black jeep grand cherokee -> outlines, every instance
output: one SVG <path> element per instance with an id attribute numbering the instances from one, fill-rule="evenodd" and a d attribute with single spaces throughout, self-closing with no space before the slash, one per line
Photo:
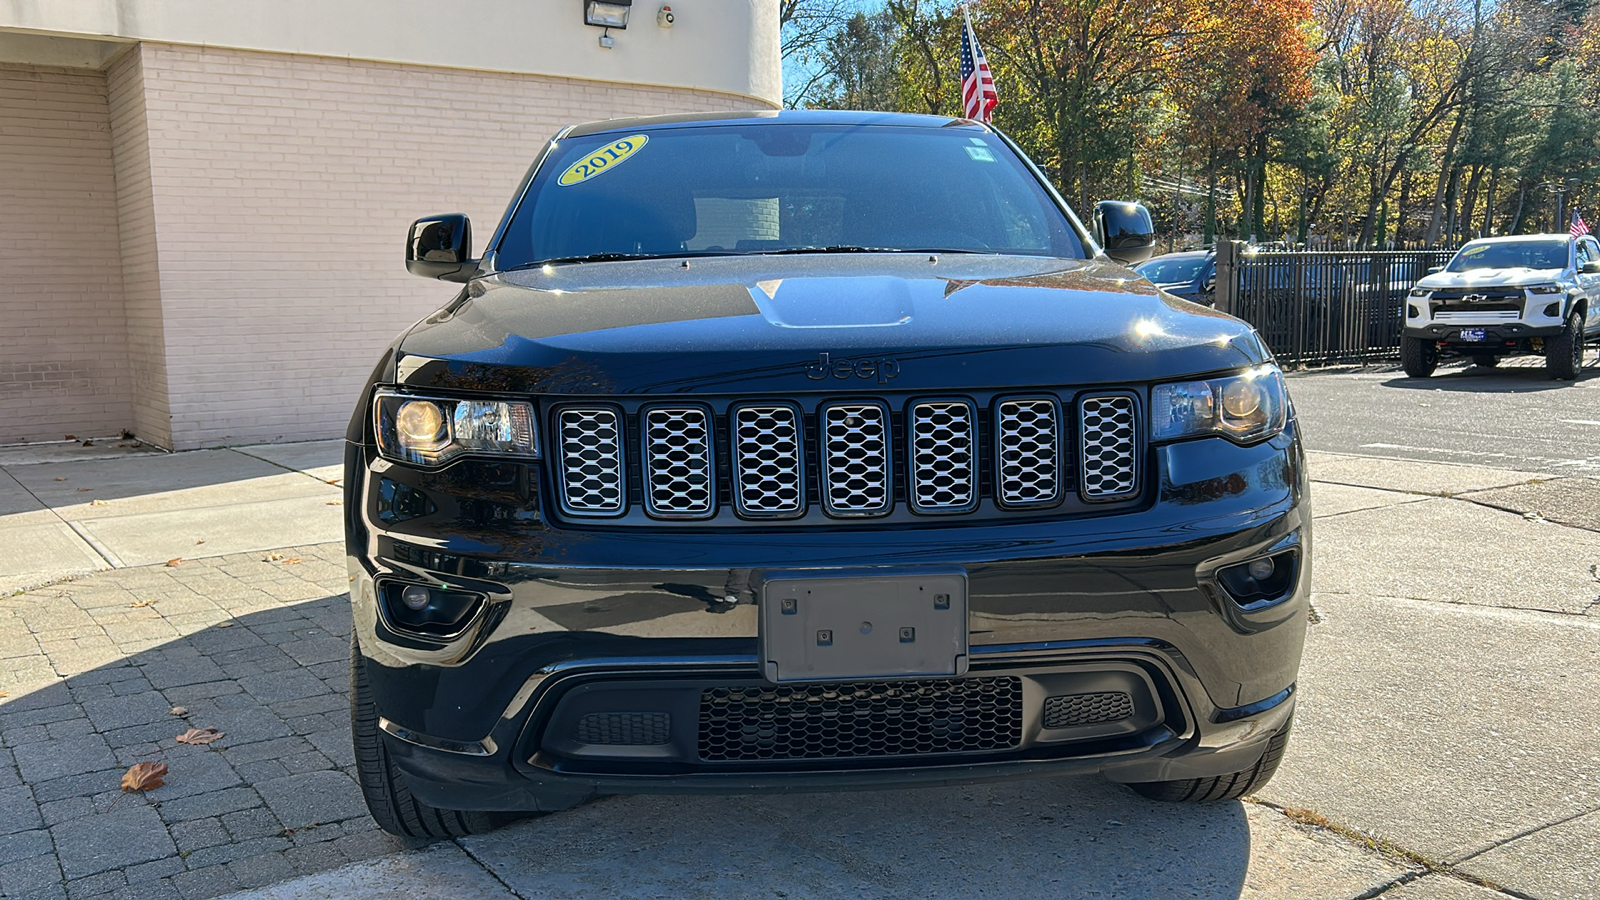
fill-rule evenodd
<path id="1" fill-rule="evenodd" d="M 465 284 L 455 299 L 401 336 L 379 362 L 349 428 L 346 485 L 354 625 L 352 709 L 361 781 L 374 818 L 392 833 L 439 837 L 490 828 L 508 812 L 563 809 L 599 794 L 861 788 L 1099 772 L 1154 798 L 1231 799 L 1267 781 L 1286 747 L 1306 620 L 1311 526 L 1301 445 L 1282 379 L 1258 336 L 1242 322 L 1162 293 L 1119 264 L 1149 253 L 1148 214 L 1133 204 L 1101 204 L 1094 237 L 1009 139 L 973 121 L 877 114 L 788 112 L 610 121 L 563 130 L 538 156 L 482 257 L 473 259 L 464 216 L 426 218 L 413 226 L 406 257 L 411 272 Z"/>

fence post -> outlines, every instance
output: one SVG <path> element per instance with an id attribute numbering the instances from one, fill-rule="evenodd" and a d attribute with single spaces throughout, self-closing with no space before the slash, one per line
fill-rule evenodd
<path id="1" fill-rule="evenodd" d="M 1216 245 L 1216 272 L 1215 307 L 1218 311 L 1232 315 L 1238 307 L 1238 299 L 1240 284 L 1240 272 L 1238 261 L 1243 243 L 1235 241 L 1218 241 Z"/>

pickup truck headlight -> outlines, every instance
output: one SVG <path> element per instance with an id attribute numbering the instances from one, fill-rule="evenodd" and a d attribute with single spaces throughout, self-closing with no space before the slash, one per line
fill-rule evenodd
<path id="1" fill-rule="evenodd" d="M 379 392 L 374 400 L 374 422 L 380 454 L 390 459 L 421 466 L 439 466 L 461 455 L 478 454 L 531 458 L 538 457 L 532 404 L 524 402 L 492 400 L 464 400 Z"/>
<path id="2" fill-rule="evenodd" d="M 1220 435 L 1242 444 L 1253 443 L 1275 435 L 1285 427 L 1287 411 L 1286 393 L 1279 369 L 1271 364 L 1252 368 L 1234 377 L 1158 385 L 1152 391 L 1152 439 L 1158 441 L 1213 435 Z"/>
<path id="3" fill-rule="evenodd" d="M 1531 285 L 1528 290 L 1531 294 L 1557 294 L 1563 292 L 1563 286 L 1553 283 Z"/>
<path id="4" fill-rule="evenodd" d="M 1427 289 L 1414 287 L 1408 291 L 1408 296 L 1420 298 L 1432 296 L 1432 289 Z"/>

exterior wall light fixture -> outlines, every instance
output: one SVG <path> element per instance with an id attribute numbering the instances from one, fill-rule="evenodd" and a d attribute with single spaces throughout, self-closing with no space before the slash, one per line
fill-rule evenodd
<path id="1" fill-rule="evenodd" d="M 606 29 L 599 40 L 600 46 L 609 49 L 614 45 L 614 40 L 609 34 L 609 28 L 626 29 L 633 0 L 584 0 L 584 12 L 586 24 Z"/>

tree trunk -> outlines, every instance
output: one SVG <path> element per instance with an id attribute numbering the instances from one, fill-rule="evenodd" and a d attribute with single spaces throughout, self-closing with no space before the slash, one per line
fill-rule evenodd
<path id="1" fill-rule="evenodd" d="M 1424 236 L 1425 243 L 1432 245 L 1438 241 L 1443 223 L 1445 195 L 1456 173 L 1454 162 L 1454 154 L 1465 116 L 1457 114 L 1452 125 L 1441 161 L 1439 175 L 1437 180 L 1427 229 Z"/>

